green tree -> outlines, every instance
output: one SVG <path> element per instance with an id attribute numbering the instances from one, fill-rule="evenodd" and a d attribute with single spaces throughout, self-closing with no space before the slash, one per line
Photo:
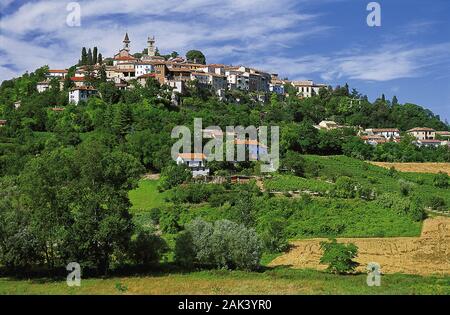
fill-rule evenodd
<path id="1" fill-rule="evenodd" d="M 162 169 L 161 174 L 160 182 L 158 186 L 159 190 L 164 191 L 176 186 L 184 182 L 189 181 L 192 177 L 190 170 L 186 166 L 182 165 L 177 165 L 173 163 Z"/>
<path id="2" fill-rule="evenodd" d="M 303 158 L 299 153 L 292 151 L 288 151 L 282 163 L 283 167 L 297 176 L 304 176 L 304 175 L 305 169 L 304 171 L 305 162 Z"/>
<path id="3" fill-rule="evenodd" d="M 449 186 L 449 182 L 450 178 L 448 174 L 444 172 L 440 171 L 439 173 L 434 176 L 433 181 L 434 186 L 438 187 L 439 188 L 446 188 Z"/>
<path id="4" fill-rule="evenodd" d="M 201 51 L 197 50 L 191 50 L 187 52 L 186 55 L 187 60 L 191 62 L 195 62 L 201 64 L 206 64 L 206 59 L 204 55 Z"/>
<path id="5" fill-rule="evenodd" d="M 321 242 L 320 244 L 323 254 L 320 260 L 320 264 L 328 264 L 327 271 L 337 274 L 344 274 L 354 272 L 355 268 L 360 264 L 352 260 L 358 256 L 358 250 L 357 246 L 351 243 L 347 244 L 337 243 L 336 239 L 333 239 L 329 242 Z"/>
<path id="6" fill-rule="evenodd" d="M 88 51 L 87 60 L 87 64 L 89 65 L 93 65 L 93 56 L 91 48 L 89 48 Z"/>
<path id="7" fill-rule="evenodd" d="M 92 56 L 93 60 L 92 58 L 92 63 L 93 65 L 97 64 L 98 60 L 98 51 L 97 47 L 94 47 L 93 50 Z"/>
<path id="8" fill-rule="evenodd" d="M 81 57 L 81 64 L 79 65 L 87 65 L 88 63 L 88 54 L 85 47 L 82 48 Z"/>

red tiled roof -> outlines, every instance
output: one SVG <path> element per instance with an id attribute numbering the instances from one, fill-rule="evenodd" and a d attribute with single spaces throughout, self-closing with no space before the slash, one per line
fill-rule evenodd
<path id="1" fill-rule="evenodd" d="M 155 74 L 153 73 L 146 73 L 148 74 L 144 74 L 138 77 L 138 79 L 140 78 L 144 78 L 155 77 Z"/>
<path id="2" fill-rule="evenodd" d="M 68 70 L 50 70 L 47 72 L 52 73 L 68 73 Z"/>
<path id="3" fill-rule="evenodd" d="M 206 159 L 206 155 L 202 153 L 182 153 L 178 154 L 178 157 L 181 157 L 182 159 L 189 160 L 202 160 Z"/>
<path id="4" fill-rule="evenodd" d="M 265 145 L 260 143 L 256 140 L 244 139 L 235 139 L 235 144 L 240 145 L 244 144 L 245 145 L 254 145 L 262 147 L 266 147 Z"/>
<path id="5" fill-rule="evenodd" d="M 372 129 L 373 132 L 399 132 L 399 129 L 395 128 L 375 128 L 377 129 Z"/>
<path id="6" fill-rule="evenodd" d="M 89 86 L 83 86 L 79 87 L 75 87 L 71 89 L 72 91 L 79 90 L 94 90 L 92 91 L 97 90 L 93 87 Z"/>
<path id="7" fill-rule="evenodd" d="M 129 56 L 118 56 L 120 57 L 115 57 L 114 60 L 135 60 L 136 58 Z"/>
<path id="8" fill-rule="evenodd" d="M 417 127 L 413 128 L 407 131 L 408 132 L 424 131 L 435 131 L 434 129 L 426 127 Z"/>
<path id="9" fill-rule="evenodd" d="M 84 82 L 85 80 L 85 78 L 83 77 L 71 77 L 70 80 L 73 81 Z"/>

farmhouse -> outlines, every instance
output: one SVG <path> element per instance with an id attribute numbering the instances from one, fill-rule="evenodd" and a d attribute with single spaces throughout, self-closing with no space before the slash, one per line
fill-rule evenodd
<path id="1" fill-rule="evenodd" d="M 192 174 L 193 177 L 202 176 L 208 176 L 209 174 L 209 170 L 206 166 L 206 155 L 202 153 L 179 153 L 176 161 L 177 165 L 186 165 L 191 170 Z"/>
<path id="2" fill-rule="evenodd" d="M 417 127 L 407 131 L 408 134 L 414 137 L 418 140 L 431 140 L 435 139 L 436 134 L 435 130 L 431 128 L 421 127 Z"/>
<path id="3" fill-rule="evenodd" d="M 398 138 L 400 137 L 400 133 L 399 129 L 395 128 L 380 128 L 378 129 L 366 129 L 365 132 L 368 136 L 381 136 L 387 139 L 394 138 L 392 139 Z"/>
<path id="4" fill-rule="evenodd" d="M 97 90 L 95 88 L 91 87 L 84 86 L 82 87 L 76 87 L 72 89 L 69 93 L 69 101 L 70 103 L 74 103 L 76 105 L 81 101 L 87 101 L 88 98 L 92 96 L 97 94 Z"/>

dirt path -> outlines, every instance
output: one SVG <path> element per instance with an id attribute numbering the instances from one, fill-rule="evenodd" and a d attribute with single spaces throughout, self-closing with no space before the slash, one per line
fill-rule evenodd
<path id="1" fill-rule="evenodd" d="M 400 163 L 378 162 L 369 162 L 370 163 L 381 167 L 388 168 L 394 166 L 396 170 L 404 172 L 432 173 L 437 173 L 440 171 L 448 173 L 450 176 L 450 163 L 434 163 L 430 162 L 418 163 Z"/>
<path id="2" fill-rule="evenodd" d="M 337 238 L 341 242 L 351 242 L 358 246 L 359 250 L 359 254 L 357 260 L 361 265 L 358 270 L 363 272 L 369 262 L 376 262 L 380 264 L 382 273 L 394 273 L 398 272 L 402 273 L 426 275 L 433 274 L 450 274 L 450 218 L 441 216 L 432 218 L 426 219 L 423 225 L 423 229 L 420 237 L 375 238 Z M 294 268 L 303 268 L 324 269 L 327 267 L 318 263 L 322 253 L 320 246 L 320 242 L 326 239 L 307 239 L 292 242 L 293 248 L 285 254 L 274 259 L 270 264 L 271 266 L 284 265 L 288 265 Z"/>

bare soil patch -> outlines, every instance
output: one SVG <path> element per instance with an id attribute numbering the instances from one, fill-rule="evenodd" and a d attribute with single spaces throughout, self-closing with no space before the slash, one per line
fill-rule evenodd
<path id="1" fill-rule="evenodd" d="M 337 238 L 338 242 L 351 242 L 358 246 L 359 250 L 357 261 L 361 264 L 357 271 L 364 272 L 366 267 L 369 262 L 376 262 L 380 264 L 382 273 L 402 273 L 423 275 L 440 274 L 446 275 L 450 274 L 450 217 L 437 216 L 425 220 L 420 237 L 373 238 Z M 327 267 L 319 263 L 322 252 L 320 248 L 320 242 L 327 239 L 310 239 L 306 240 L 300 240 L 292 242 L 293 248 L 285 254 L 274 259 L 269 266 L 289 265 L 294 268 L 310 268 L 322 270 Z"/>

